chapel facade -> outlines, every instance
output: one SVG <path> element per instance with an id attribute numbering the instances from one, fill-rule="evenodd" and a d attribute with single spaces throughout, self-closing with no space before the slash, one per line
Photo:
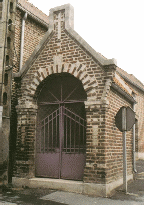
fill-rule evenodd
<path id="1" fill-rule="evenodd" d="M 42 185 L 46 187 L 76 192 L 93 195 L 104 196 L 110 195 L 114 188 L 122 184 L 123 166 L 122 133 L 117 128 L 115 124 L 115 115 L 122 106 L 128 106 L 136 111 L 136 125 L 127 134 L 127 175 L 128 180 L 133 178 L 133 173 L 135 170 L 135 149 L 139 154 L 143 152 L 143 113 L 141 109 L 143 105 L 143 84 L 133 76 L 127 74 L 123 70 L 118 67 L 115 59 L 107 59 L 90 47 L 85 41 L 74 29 L 74 12 L 73 7 L 69 4 L 57 7 L 50 10 L 49 17 L 25 0 L 11 1 L 4 5 L 4 1 L 0 2 L 3 7 L 10 3 L 12 11 L 9 15 L 10 25 L 15 25 L 8 32 L 4 31 L 7 48 L 4 53 L 5 57 L 5 67 L 0 71 L 4 81 L 1 88 L 2 93 L 1 97 L 1 134 L 2 146 L 1 151 L 3 171 L 3 178 L 8 179 L 16 186 L 22 186 L 37 187 Z M 65 180 L 63 184 L 61 180 Z"/>

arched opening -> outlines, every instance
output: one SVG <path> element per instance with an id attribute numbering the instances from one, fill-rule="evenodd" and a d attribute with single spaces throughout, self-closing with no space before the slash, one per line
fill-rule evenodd
<path id="1" fill-rule="evenodd" d="M 85 107 L 84 102 L 87 98 L 86 92 L 84 91 L 83 86 L 80 80 L 71 75 L 67 73 L 62 73 L 60 74 L 54 74 L 49 76 L 46 80 L 39 94 L 37 102 L 38 104 L 37 127 L 37 131 L 36 172 L 36 176 L 78 180 L 83 180 L 83 175 L 85 163 L 86 145 L 86 122 Z"/>

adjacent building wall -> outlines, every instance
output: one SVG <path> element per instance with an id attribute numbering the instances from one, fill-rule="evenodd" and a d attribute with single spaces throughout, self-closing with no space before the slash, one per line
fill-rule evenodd
<path id="1" fill-rule="evenodd" d="M 1 165 L 1 174 L 0 174 L 2 179 L 3 179 L 4 184 L 6 182 L 7 184 L 8 180 L 8 174 L 9 154 L 9 148 L 10 128 L 10 124 L 11 104 L 11 85 L 12 75 L 13 61 L 12 63 L 13 57 L 13 43 L 15 28 L 15 18 L 16 0 L 11 0 L 7 1 L 3 1 L 2 4 L 2 11 L 0 29 L 0 34 L 1 32 L 0 39 L 0 59 L 1 57 L 0 64 L 0 103 L 3 107 L 2 114 L 2 130 L 1 128 L 2 133 L 0 135 L 1 140 L 0 143 L 2 156 Z"/>
<path id="2" fill-rule="evenodd" d="M 28 16 L 25 23 L 24 36 L 24 49 L 23 64 L 25 63 L 32 53 L 48 29 L 48 28 L 42 25 L 33 19 L 29 16 Z M 13 72 L 17 72 L 19 71 L 20 57 L 21 38 L 22 21 L 23 15 L 24 17 L 24 12 L 17 8 L 16 17 L 15 23 L 16 21 L 15 30 L 15 40 L 14 45 L 15 43 L 15 49 L 14 62 L 15 68 L 13 71 Z"/>
<path id="3" fill-rule="evenodd" d="M 48 28 L 47 27 L 42 25 L 33 19 L 28 14 L 26 21 L 25 20 L 24 37 L 24 41 L 23 60 L 23 64 L 25 63 L 46 32 Z M 9 170 L 10 170 L 10 180 L 13 174 L 13 170 L 15 159 L 16 146 L 17 132 L 17 117 L 16 106 L 18 103 L 18 97 L 19 87 L 20 89 L 19 81 L 13 81 L 12 84 L 12 89 L 11 102 L 12 100 L 11 109 L 11 124 L 10 126 L 11 130 L 10 149 L 10 156 L 11 158 Z M 13 73 L 15 73 L 19 72 L 20 58 L 21 39 L 22 23 L 22 19 L 24 15 L 23 11 L 17 7 L 15 25 L 14 47 L 14 51 L 13 64 L 14 65 L 13 69 Z"/>

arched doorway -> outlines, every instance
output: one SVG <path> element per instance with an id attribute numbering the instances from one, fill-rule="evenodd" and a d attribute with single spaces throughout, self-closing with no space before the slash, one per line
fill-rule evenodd
<path id="1" fill-rule="evenodd" d="M 54 74 L 49 76 L 44 84 L 44 85 L 38 96 L 38 104 L 37 127 L 36 156 L 36 176 L 67 179 L 79 180 L 83 180 L 83 175 L 85 163 L 86 145 L 86 122 L 85 107 L 84 102 L 87 98 L 86 92 L 84 91 L 83 86 L 80 80 L 71 75 L 67 73 L 63 73 L 59 74 Z"/>

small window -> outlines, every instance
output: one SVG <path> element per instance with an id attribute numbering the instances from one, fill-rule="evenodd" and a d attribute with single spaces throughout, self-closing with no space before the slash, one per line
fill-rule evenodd
<path id="1" fill-rule="evenodd" d="M 0 11 L 0 20 L 2 17 L 2 11 Z"/>
<path id="2" fill-rule="evenodd" d="M 14 3 L 10 2 L 10 13 L 14 12 L 13 11 L 13 4 Z"/>
<path id="3" fill-rule="evenodd" d="M 12 29 L 12 20 L 10 18 L 8 22 L 8 28 L 10 32 Z"/>
<path id="4" fill-rule="evenodd" d="M 8 82 L 8 75 L 9 74 L 5 73 L 4 78 L 4 85 L 7 86 Z"/>
<path id="5" fill-rule="evenodd" d="M 6 66 L 9 66 L 9 57 L 10 56 L 6 55 Z"/>
<path id="6" fill-rule="evenodd" d="M 9 36 L 7 39 L 7 49 L 10 49 L 11 42 L 11 38 Z"/>
<path id="7" fill-rule="evenodd" d="M 6 105 L 7 103 L 7 93 L 5 91 L 3 94 L 3 105 Z"/>
<path id="8" fill-rule="evenodd" d="M 4 1 L 0 0 L 0 20 L 2 17 L 2 9 L 3 7 L 2 2 Z"/>

